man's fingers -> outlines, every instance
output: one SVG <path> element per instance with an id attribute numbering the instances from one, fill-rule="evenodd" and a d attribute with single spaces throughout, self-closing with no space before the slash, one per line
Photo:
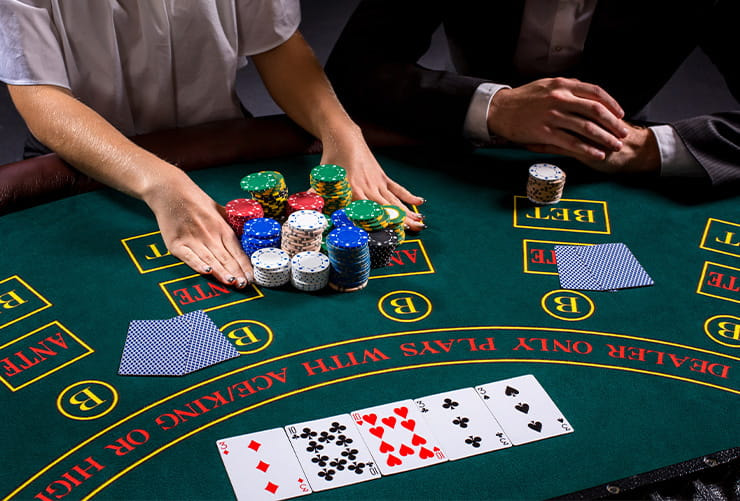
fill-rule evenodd
<path id="1" fill-rule="evenodd" d="M 591 100 L 596 100 L 602 103 L 615 116 L 620 119 L 624 118 L 625 112 L 615 99 L 599 86 L 583 82 L 577 81 L 574 85 L 572 89 L 573 94 L 577 96 Z"/>
<path id="2" fill-rule="evenodd" d="M 593 122 L 612 134 L 615 138 L 620 139 L 626 137 L 628 133 L 626 125 L 621 119 L 616 116 L 606 107 L 602 103 L 593 100 L 576 97 L 566 107 L 567 111 L 573 114 L 579 115 Z"/>
<path id="3" fill-rule="evenodd" d="M 554 117 L 553 124 L 559 128 L 572 132 L 590 141 L 596 145 L 608 150 L 619 151 L 623 145 L 622 141 L 592 121 L 579 115 L 575 115 L 559 112 L 553 112 Z"/>

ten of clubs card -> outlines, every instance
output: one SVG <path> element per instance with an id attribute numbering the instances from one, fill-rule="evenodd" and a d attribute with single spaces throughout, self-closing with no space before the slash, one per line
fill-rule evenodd
<path id="1" fill-rule="evenodd" d="M 368 448 L 363 441 L 349 413 L 285 426 L 285 430 L 313 491 L 319 491 L 375 479 L 381 476 L 379 471 Z"/>

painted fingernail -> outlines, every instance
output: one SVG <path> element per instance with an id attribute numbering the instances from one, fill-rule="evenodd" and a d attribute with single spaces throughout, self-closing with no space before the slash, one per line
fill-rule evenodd
<path id="1" fill-rule="evenodd" d="M 208 266 L 207 265 L 204 269 L 205 274 L 206 273 L 210 273 L 212 271 L 212 267 Z"/>
<path id="2" fill-rule="evenodd" d="M 231 283 L 235 281 L 236 279 L 236 278 L 232 276 L 226 279 L 227 283 Z"/>
<path id="3" fill-rule="evenodd" d="M 247 282 L 247 281 L 243 279 L 239 281 L 237 285 L 238 288 L 242 288 L 246 286 Z"/>
<path id="4" fill-rule="evenodd" d="M 425 216 L 422 214 L 413 212 L 409 214 L 414 218 L 418 220 L 424 219 Z"/>
<path id="5" fill-rule="evenodd" d="M 420 203 L 422 204 L 426 203 L 427 200 L 425 198 L 421 198 L 420 196 L 422 202 Z"/>

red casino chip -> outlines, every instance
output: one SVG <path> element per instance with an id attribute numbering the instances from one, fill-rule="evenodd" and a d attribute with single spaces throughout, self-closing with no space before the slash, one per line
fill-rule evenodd
<path id="1" fill-rule="evenodd" d="M 292 194 L 287 198 L 286 216 L 287 216 L 298 210 L 315 210 L 321 212 L 324 206 L 324 198 L 313 192 L 305 191 Z"/>
<path id="2" fill-rule="evenodd" d="M 252 199 L 236 199 L 228 202 L 225 207 L 227 221 L 238 236 L 242 237 L 244 223 L 251 219 L 264 217 L 264 212 L 260 203 Z"/>

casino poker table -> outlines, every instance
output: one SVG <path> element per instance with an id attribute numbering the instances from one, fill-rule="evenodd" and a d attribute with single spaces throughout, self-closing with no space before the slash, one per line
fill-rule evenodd
<path id="1" fill-rule="evenodd" d="M 0 219 L 0 400 L 2 404 L 0 494 L 10 499 L 231 499 L 234 495 L 215 443 L 221 439 L 529 374 L 534 375 L 573 427 L 572 433 L 316 493 L 305 499 L 543 499 L 608 485 L 611 493 L 619 492 L 619 480 L 702 457 L 707 464 L 724 462 L 722 452 L 740 444 L 737 420 L 740 410 L 740 219 L 736 197 L 683 198 L 684 188 L 659 182 L 610 178 L 566 161 L 505 149 L 443 154 L 431 145 L 372 135 L 378 159 L 391 177 L 427 200 L 417 210 L 425 214 L 428 230 L 408 234 L 386 267 L 374 269 L 365 289 L 354 292 L 301 292 L 290 287 L 231 289 L 195 273 L 168 252 L 146 205 L 81 177 L 53 156 L 0 168 L 5 213 Z M 267 169 L 282 172 L 291 193 L 309 188 L 309 170 L 320 161 L 315 144 L 282 120 L 195 131 L 188 141 L 177 134 L 140 141 L 191 171 L 192 179 L 220 204 L 244 196 L 238 181 L 249 173 Z M 182 377 L 142 377 L 117 375 L 129 322 L 169 318 L 197 310 L 204 310 L 241 355 Z M 654 285 L 608 292 L 561 289 L 553 249 L 560 244 L 583 245 L 624 242 L 654 281 Z M 556 162 L 568 175 L 561 202 L 551 205 L 531 205 L 524 196 L 529 164 L 544 161 Z M 256 130 L 260 149 L 248 150 L 247 132 Z M 42 173 L 42 186 L 33 188 L 28 173 Z M 258 139 L 269 133 L 274 142 Z"/>

